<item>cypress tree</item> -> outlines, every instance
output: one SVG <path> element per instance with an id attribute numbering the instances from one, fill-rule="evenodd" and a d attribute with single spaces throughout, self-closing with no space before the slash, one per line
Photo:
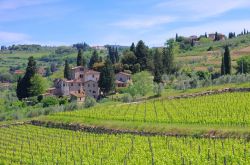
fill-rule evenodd
<path id="1" fill-rule="evenodd" d="M 115 51 L 115 55 L 116 63 L 120 62 L 119 61 L 119 57 L 118 48 L 116 47 Z"/>
<path id="2" fill-rule="evenodd" d="M 176 34 L 175 40 L 177 43 L 179 38 L 177 32 Z"/>
<path id="3" fill-rule="evenodd" d="M 108 52 L 108 54 L 109 52 L 108 57 L 113 64 L 117 63 L 116 62 L 115 48 L 113 47 L 109 47 Z"/>
<path id="4" fill-rule="evenodd" d="M 208 38 L 207 33 L 205 33 L 205 38 Z"/>
<path id="5" fill-rule="evenodd" d="M 69 81 L 70 79 L 70 69 L 69 65 L 68 60 L 65 60 L 64 74 L 64 78 L 68 79 Z"/>
<path id="6" fill-rule="evenodd" d="M 82 61 L 82 66 L 84 66 L 84 68 L 87 64 L 87 60 L 85 56 L 83 56 Z"/>
<path id="7" fill-rule="evenodd" d="M 216 31 L 215 36 L 214 42 L 215 41 L 219 41 L 218 33 Z"/>
<path id="8" fill-rule="evenodd" d="M 231 74 L 231 58 L 230 53 L 229 46 L 226 46 L 225 49 L 224 56 L 224 60 L 225 74 Z"/>
<path id="9" fill-rule="evenodd" d="M 162 82 L 163 66 L 162 53 L 158 50 L 160 49 L 156 49 L 154 53 L 154 82 L 158 83 Z"/>
<path id="10" fill-rule="evenodd" d="M 221 75 L 225 75 L 225 66 L 224 63 L 225 65 L 224 60 L 224 56 L 222 57 L 221 70 Z"/>
<path id="11" fill-rule="evenodd" d="M 98 54 L 96 50 L 95 49 L 90 59 L 89 66 L 90 69 L 92 69 L 94 64 L 98 62 L 99 62 L 99 58 Z"/>
<path id="12" fill-rule="evenodd" d="M 139 63 L 141 67 L 141 70 L 145 70 L 147 67 L 147 63 L 148 51 L 148 47 L 146 46 L 145 45 L 143 41 L 141 40 L 140 40 L 137 45 L 136 48 L 136 52 L 135 54 L 137 58 L 137 62 L 135 63 Z"/>
<path id="13" fill-rule="evenodd" d="M 83 66 L 83 56 L 82 49 L 80 49 L 78 50 L 77 61 L 77 66 Z"/>
<path id="14" fill-rule="evenodd" d="M 112 63 L 108 57 L 105 62 L 104 66 L 101 71 L 100 76 L 99 82 L 98 83 L 100 88 L 103 93 L 104 91 L 104 95 L 106 95 L 110 92 L 112 92 L 115 88 L 115 76 L 114 69 L 112 65 Z"/>
<path id="15" fill-rule="evenodd" d="M 174 42 L 175 41 L 170 41 L 172 40 L 168 41 L 168 43 L 167 47 L 163 48 L 163 64 L 164 72 L 168 74 L 171 74 L 174 68 L 174 44 L 173 46 Z"/>
<path id="16" fill-rule="evenodd" d="M 130 51 L 134 52 L 135 54 L 136 50 L 135 46 L 134 41 L 130 47 Z"/>
<path id="17" fill-rule="evenodd" d="M 17 83 L 16 94 L 19 100 L 23 100 L 21 99 L 25 98 L 24 88 L 24 84 L 21 77 L 19 77 Z"/>
<path id="18" fill-rule="evenodd" d="M 37 69 L 36 66 L 36 62 L 32 56 L 28 58 L 28 66 L 27 64 L 26 72 L 23 78 L 21 78 L 18 80 L 16 92 L 17 96 L 19 99 L 20 100 L 24 98 L 30 97 L 31 95 L 29 91 L 29 90 L 31 87 L 32 86 L 31 79 L 36 73 Z"/>

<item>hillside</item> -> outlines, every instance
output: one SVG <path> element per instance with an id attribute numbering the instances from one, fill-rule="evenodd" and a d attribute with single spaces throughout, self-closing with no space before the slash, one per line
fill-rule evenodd
<path id="1" fill-rule="evenodd" d="M 118 104 L 110 105 L 101 105 L 89 109 L 72 112 L 57 113 L 49 116 L 36 119 L 44 124 L 47 122 L 52 124 L 55 123 L 80 124 L 84 126 L 98 127 L 110 129 L 127 130 L 138 132 L 146 132 L 179 135 L 206 136 L 209 132 L 213 131 L 215 136 L 224 136 L 223 134 L 230 136 L 243 136 L 250 133 L 249 126 L 249 105 L 250 93 L 230 93 L 228 94 L 224 94 L 194 98 L 182 99 L 178 100 L 159 99 L 151 101 L 144 101 L 140 103 L 134 103 L 122 105 Z"/>
<path id="2" fill-rule="evenodd" d="M 239 36 L 239 37 L 223 41 L 219 41 L 208 43 L 204 43 L 200 45 L 194 46 L 192 49 L 179 54 L 176 60 L 182 64 L 185 68 L 190 68 L 193 70 L 199 71 L 200 70 L 204 71 L 208 71 L 208 68 L 213 68 L 214 71 L 220 71 L 221 63 L 221 55 L 223 51 L 223 47 L 226 45 L 230 45 L 232 60 L 232 65 L 234 69 L 236 66 L 236 61 L 240 58 L 244 56 L 250 56 L 250 35 L 245 35 L 247 36 Z M 213 49 L 209 51 L 208 50 L 209 48 Z"/>

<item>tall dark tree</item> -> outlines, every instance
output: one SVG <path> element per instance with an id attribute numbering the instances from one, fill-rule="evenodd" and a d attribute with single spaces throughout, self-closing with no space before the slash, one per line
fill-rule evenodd
<path id="1" fill-rule="evenodd" d="M 220 40 L 217 32 L 216 31 L 214 41 L 219 41 Z"/>
<path id="2" fill-rule="evenodd" d="M 26 92 L 25 89 L 25 85 L 22 78 L 20 77 L 19 76 L 17 83 L 16 94 L 19 100 L 21 100 L 26 97 L 27 97 L 27 94 L 24 92 Z"/>
<path id="3" fill-rule="evenodd" d="M 231 74 L 231 57 L 230 53 L 229 46 L 227 46 L 225 47 L 224 58 L 224 62 L 225 70 L 225 74 Z"/>
<path id="4" fill-rule="evenodd" d="M 160 49 L 156 49 L 154 53 L 154 82 L 158 83 L 162 82 L 162 81 L 163 68 L 164 70 L 163 65 L 162 53 L 158 50 Z"/>
<path id="5" fill-rule="evenodd" d="M 108 57 L 113 64 L 117 63 L 116 62 L 115 48 L 110 46 L 108 49 Z"/>
<path id="6" fill-rule="evenodd" d="M 174 68 L 174 40 L 169 40 L 167 43 L 165 48 L 163 48 L 163 64 L 164 72 L 168 74 L 171 74 Z"/>
<path id="7" fill-rule="evenodd" d="M 69 81 L 70 79 L 70 69 L 69 65 L 68 60 L 65 60 L 64 74 L 64 78 L 68 79 Z"/>
<path id="8" fill-rule="evenodd" d="M 84 66 L 84 68 L 87 64 L 87 60 L 85 56 L 83 56 L 82 61 L 82 66 Z"/>
<path id="9" fill-rule="evenodd" d="M 221 75 L 225 75 L 225 69 L 224 56 L 222 56 L 221 69 Z"/>
<path id="10" fill-rule="evenodd" d="M 176 34 L 175 41 L 178 42 L 179 37 L 177 33 Z"/>
<path id="11" fill-rule="evenodd" d="M 191 41 L 191 46 L 194 47 L 195 45 L 195 43 L 193 39 Z"/>
<path id="12" fill-rule="evenodd" d="M 100 76 L 99 82 L 98 83 L 101 90 L 104 94 L 105 95 L 106 95 L 111 92 L 115 89 L 115 76 L 114 69 L 112 65 L 112 63 L 108 57 L 105 62 L 104 66 L 101 71 Z"/>
<path id="13" fill-rule="evenodd" d="M 148 52 L 148 48 L 144 43 L 142 40 L 140 40 L 137 45 L 136 48 L 136 52 L 135 54 L 137 58 L 137 63 L 139 63 L 141 67 L 141 70 L 145 70 L 147 67 L 147 60 Z"/>
<path id="14" fill-rule="evenodd" d="M 130 47 L 130 51 L 135 53 L 136 52 L 136 48 L 134 43 L 134 41 Z"/>
<path id="15" fill-rule="evenodd" d="M 224 54 L 222 58 L 221 71 L 221 75 L 224 75 L 231 74 L 231 58 L 230 53 L 229 46 L 225 46 L 225 50 Z"/>
<path id="16" fill-rule="evenodd" d="M 77 61 L 77 66 L 83 66 L 83 56 L 82 49 L 80 49 L 78 50 Z"/>
<path id="17" fill-rule="evenodd" d="M 98 53 L 95 49 L 90 59 L 89 66 L 90 69 L 93 69 L 94 64 L 99 62 L 99 58 Z"/>
<path id="18" fill-rule="evenodd" d="M 205 33 L 205 38 L 208 38 L 207 33 Z"/>
<path id="19" fill-rule="evenodd" d="M 26 67 L 26 72 L 23 78 L 18 80 L 16 92 L 19 99 L 20 100 L 24 98 L 30 97 L 32 95 L 29 93 L 29 89 L 30 89 L 32 85 L 31 81 L 32 77 L 36 74 L 37 70 L 36 66 L 36 62 L 32 56 L 30 58 L 29 56 L 28 62 L 27 69 Z"/>
<path id="20" fill-rule="evenodd" d="M 118 63 L 120 59 L 119 60 L 119 55 L 118 48 L 116 46 L 114 57 L 115 55 L 116 63 Z"/>

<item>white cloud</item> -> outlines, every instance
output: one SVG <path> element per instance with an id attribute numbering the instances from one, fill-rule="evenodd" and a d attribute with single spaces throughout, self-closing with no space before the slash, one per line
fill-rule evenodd
<path id="1" fill-rule="evenodd" d="M 120 21 L 112 24 L 111 25 L 122 27 L 122 28 L 133 29 L 150 28 L 155 26 L 169 23 L 174 21 L 175 19 L 174 17 L 166 16 L 158 16 L 152 17 L 152 16 L 150 17 L 146 17 L 134 19 L 135 18 Z"/>
<path id="2" fill-rule="evenodd" d="M 170 1 L 157 4 L 156 8 L 176 13 L 177 15 L 181 14 L 182 17 L 187 18 L 196 19 L 210 17 L 219 15 L 234 9 L 245 8 L 250 6 L 250 1 L 248 0 L 170 0 Z"/>
<path id="3" fill-rule="evenodd" d="M 0 31 L 0 41 L 3 43 L 14 43 L 25 42 L 29 40 L 30 38 L 31 37 L 27 35 L 22 33 L 8 32 L 6 32 Z"/>

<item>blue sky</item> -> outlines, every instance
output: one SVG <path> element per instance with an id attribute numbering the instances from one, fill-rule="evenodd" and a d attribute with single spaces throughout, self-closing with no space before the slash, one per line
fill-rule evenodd
<path id="1" fill-rule="evenodd" d="M 210 33 L 217 31 L 227 34 L 231 31 L 239 33 L 245 28 L 250 30 L 250 0 L 0 0 L 0 45 L 23 44 L 29 44 L 33 43 L 45 45 L 70 45 L 79 42 L 86 42 L 91 45 L 117 44 L 124 45 L 129 45 L 142 39 L 147 45 L 154 46 L 161 46 L 169 38 L 174 37 L 176 33 L 186 36 L 204 34 L 205 32 Z"/>

